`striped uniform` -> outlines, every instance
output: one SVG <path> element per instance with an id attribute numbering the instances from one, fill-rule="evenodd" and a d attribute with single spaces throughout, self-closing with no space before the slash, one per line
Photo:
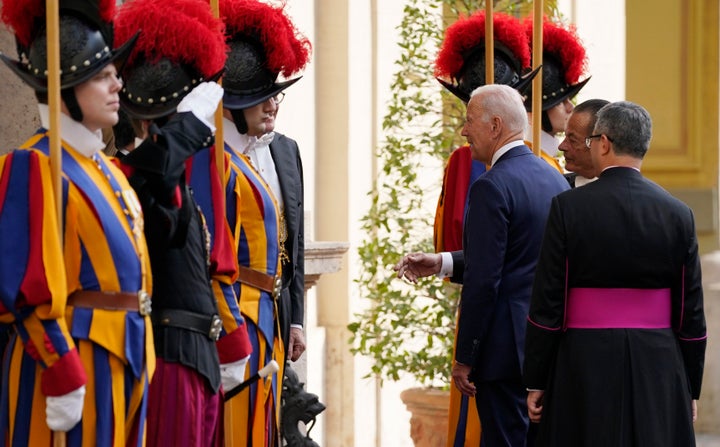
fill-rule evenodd
<path id="1" fill-rule="evenodd" d="M 472 155 L 469 145 L 465 145 L 458 148 L 451 153 L 445 169 L 441 194 L 439 198 L 435 216 L 434 225 L 433 242 L 436 252 L 461 250 L 464 221 L 470 186 L 476 179 L 488 169 L 484 163 L 472 159 Z M 477 446 L 480 442 L 480 422 L 476 407 L 474 398 L 463 395 L 457 388 L 453 380 L 450 380 L 450 399 L 447 447 Z"/>
<path id="2" fill-rule="evenodd" d="M 0 411 L 0 425 L 8 446 L 51 446 L 52 435 L 45 421 L 45 396 L 59 396 L 85 385 L 86 391 L 82 420 L 67 435 L 68 446 L 96 446 L 143 445 L 147 387 L 155 365 L 150 319 L 132 311 L 66 307 L 68 294 L 80 290 L 136 293 L 142 289 L 150 291 L 149 264 L 137 198 L 122 174 L 100 152 L 90 159 L 64 144 L 62 154 L 63 182 L 64 248 L 58 237 L 48 154 L 48 133 L 41 129 L 18 150 L 0 158 L 0 251 L 6 255 L 0 260 L 0 321 L 13 324 L 15 330 L 4 357 Z"/>
<path id="3" fill-rule="evenodd" d="M 564 173 L 564 171 L 558 160 L 550 155 L 541 148 L 539 156 L 547 163 L 561 173 Z M 541 135 L 543 139 L 547 138 L 551 140 L 557 140 L 555 137 L 543 131 Z M 533 149 L 532 141 L 525 140 L 525 144 L 532 149 Z"/>
<path id="4" fill-rule="evenodd" d="M 225 188 L 226 224 L 234 238 L 238 264 L 272 276 L 279 274 L 279 221 L 277 205 L 269 187 L 252 167 L 248 159 L 235 153 L 227 144 L 225 150 L 226 161 Z M 269 446 L 274 442 L 279 424 L 279 411 L 281 386 L 278 382 L 283 375 L 282 369 L 265 380 L 262 380 L 228 402 L 225 409 L 235 423 L 225 432 L 226 445 L 245 446 Z M 284 352 L 278 328 L 276 303 L 271 294 L 236 280 L 231 288 L 233 295 L 240 298 L 240 309 L 245 322 L 252 347 L 252 354 L 246 369 L 246 377 L 250 377 L 271 360 L 275 360 L 283 366 Z M 206 182 L 192 172 L 206 169 L 214 163 L 214 149 L 199 151 L 194 157 L 188 174 L 196 199 L 203 210 L 216 206 L 218 201 L 212 203 L 212 193 Z M 222 226 L 208 218 L 208 225 L 212 232 L 218 231 Z M 243 324 L 240 317 L 237 324 Z"/>
<path id="5" fill-rule="evenodd" d="M 217 344 L 220 364 L 235 362 L 250 355 L 252 348 L 249 341 L 246 324 L 241 314 L 233 285 L 237 277 L 237 254 L 234 236 L 226 217 L 225 201 L 232 197 L 231 193 L 223 200 L 222 194 L 234 190 L 230 187 L 231 171 L 229 167 L 229 155 L 224 160 L 225 171 L 221 182 L 218 174 L 213 147 L 199 151 L 186 162 L 186 180 L 193 190 L 193 197 L 201 209 L 211 236 L 210 260 L 213 292 L 217 301 L 219 315 L 224 324 Z"/>

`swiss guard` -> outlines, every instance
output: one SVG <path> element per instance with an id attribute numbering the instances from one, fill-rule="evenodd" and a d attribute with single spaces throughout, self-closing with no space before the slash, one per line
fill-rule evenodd
<path id="1" fill-rule="evenodd" d="M 122 159 L 122 165 L 136 191 L 145 214 L 145 232 L 151 256 L 154 288 L 153 326 L 157 359 L 157 369 L 150 387 L 147 439 L 148 446 L 181 445 L 191 447 L 223 446 L 223 396 L 220 385 L 227 391 L 243 380 L 245 367 L 251 348 L 244 322 L 239 316 L 238 303 L 234 294 L 223 295 L 219 282 L 223 276 L 235 275 L 232 239 L 225 233 L 211 240 L 206 221 L 217 222 L 216 216 L 205 217 L 215 209 L 200 209 L 186 180 L 186 161 L 199 151 L 207 149 L 213 141 L 215 111 L 222 96 L 222 89 L 216 82 L 225 64 L 226 50 L 222 21 L 214 16 L 207 0 L 132 0 L 121 5 L 115 21 L 116 39 L 121 43 L 132 36 L 136 29 L 143 30 L 122 73 L 125 84 L 120 95 L 121 105 L 134 121 L 134 128 L 142 130 L 143 141 Z M 215 172 L 212 179 L 218 186 L 221 180 Z"/>
<path id="2" fill-rule="evenodd" d="M 540 141 L 541 149 L 540 156 L 561 172 L 564 172 L 557 160 L 561 154 L 558 148 L 560 141 L 555 135 L 564 133 L 566 124 L 574 108 L 572 100 L 591 78 L 586 76 L 587 62 L 586 51 L 573 27 L 565 27 L 546 18 L 543 22 L 542 96 L 541 137 Z M 533 20 L 530 16 L 523 21 L 528 38 L 532 40 L 533 28 Z M 525 100 L 526 110 L 530 113 L 532 109 L 532 86 Z M 527 138 L 532 134 L 532 130 L 529 126 Z"/>
<path id="3" fill-rule="evenodd" d="M 143 229 L 143 218 L 137 197 L 123 174 L 103 153 L 102 129 L 112 127 L 118 120 L 120 81 L 117 68 L 134 45 L 134 37 L 114 51 L 112 21 L 115 10 L 115 0 L 59 0 L 59 35 L 61 116 L 62 189 L 53 193 L 49 157 L 50 112 L 48 105 L 48 46 L 59 44 L 47 40 L 45 0 L 3 0 L 1 20 L 15 31 L 19 60 L 2 55 L 2 61 L 36 91 L 42 127 L 18 149 L 0 158 L 0 267 L 0 320 L 15 328 L 4 355 L 0 409 L 0 426 L 5 444 L 15 446 L 50 446 L 64 438 L 68 446 L 142 445 L 145 435 L 148 388 L 155 366 L 150 313 L 150 266 Z M 56 199 L 60 202 L 62 234 L 58 234 Z"/>
<path id="4" fill-rule="evenodd" d="M 214 189 L 208 182 L 206 173 L 214 162 L 214 148 L 198 152 L 191 160 L 191 167 L 188 171 L 190 184 L 202 209 L 208 209 L 218 202 L 218 195 L 225 198 L 225 225 L 235 237 L 238 274 L 232 286 L 247 326 L 252 346 L 252 353 L 245 371 L 246 379 L 274 360 L 281 366 L 279 371 L 259 380 L 226 402 L 226 445 L 259 447 L 273 446 L 279 442 L 279 419 L 285 351 L 280 334 L 277 301 L 281 288 L 281 242 L 282 230 L 279 205 L 271 189 L 246 152 L 256 145 L 269 144 L 271 133 L 260 130 L 245 112 L 261 104 L 269 110 L 260 110 L 262 123 L 273 120 L 277 109 L 278 95 L 299 78 L 277 81 L 280 74 L 287 78 L 302 70 L 309 60 L 309 42 L 298 33 L 282 8 L 252 0 L 220 0 L 220 14 L 226 29 L 226 42 L 229 47 L 222 83 L 224 89 L 223 106 L 224 155 L 227 161 L 223 189 Z M 222 227 L 210 224 L 210 229 L 216 234 Z"/>

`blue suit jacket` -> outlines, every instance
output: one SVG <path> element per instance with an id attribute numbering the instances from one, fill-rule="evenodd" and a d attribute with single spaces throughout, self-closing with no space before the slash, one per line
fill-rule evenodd
<path id="1" fill-rule="evenodd" d="M 454 253 L 454 281 L 462 280 L 463 285 L 458 326 L 456 356 L 457 361 L 473 366 L 472 380 L 494 380 L 520 377 L 523 358 L 526 324 L 535 268 L 552 197 L 570 188 L 564 177 L 540 158 L 535 156 L 527 146 L 522 145 L 513 148 L 503 155 L 488 172 L 480 176 L 471 188 L 469 202 L 465 221 L 463 251 Z"/>

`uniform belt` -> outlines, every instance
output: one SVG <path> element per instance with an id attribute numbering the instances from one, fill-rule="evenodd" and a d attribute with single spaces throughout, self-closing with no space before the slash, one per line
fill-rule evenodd
<path id="1" fill-rule="evenodd" d="M 151 311 L 151 299 L 149 294 L 143 290 L 134 293 L 126 292 L 114 292 L 100 291 L 82 290 L 71 293 L 67 300 L 67 305 L 78 307 L 106 309 L 109 310 L 126 310 L 138 312 L 143 316 L 150 315 Z"/>
<path id="2" fill-rule="evenodd" d="M 238 266 L 238 280 L 240 282 L 270 293 L 275 297 L 279 296 L 282 284 L 280 276 L 272 276 L 244 266 Z"/>
<path id="3" fill-rule="evenodd" d="M 206 336 L 212 341 L 216 341 L 219 337 L 222 327 L 222 322 L 217 314 L 213 315 L 206 315 L 184 310 L 174 309 L 163 309 L 153 313 L 153 324 L 183 329 L 199 333 Z"/>

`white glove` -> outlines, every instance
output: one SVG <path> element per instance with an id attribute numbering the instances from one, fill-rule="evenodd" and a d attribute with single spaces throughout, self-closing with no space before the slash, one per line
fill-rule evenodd
<path id="1" fill-rule="evenodd" d="M 84 398 L 86 391 L 85 384 L 79 388 L 64 395 L 58 396 L 46 396 L 46 421 L 49 428 L 53 431 L 61 431 L 65 432 L 71 429 L 81 420 L 84 403 Z"/>
<path id="2" fill-rule="evenodd" d="M 227 392 L 236 387 L 244 381 L 246 366 L 250 356 L 237 361 L 220 365 L 221 380 L 224 392 Z"/>
<path id="3" fill-rule="evenodd" d="M 223 88 L 215 82 L 202 82 L 183 98 L 177 107 L 177 113 L 187 112 L 191 112 L 201 121 L 214 133 L 215 129 L 213 122 L 214 115 L 219 103 L 223 96 Z"/>

